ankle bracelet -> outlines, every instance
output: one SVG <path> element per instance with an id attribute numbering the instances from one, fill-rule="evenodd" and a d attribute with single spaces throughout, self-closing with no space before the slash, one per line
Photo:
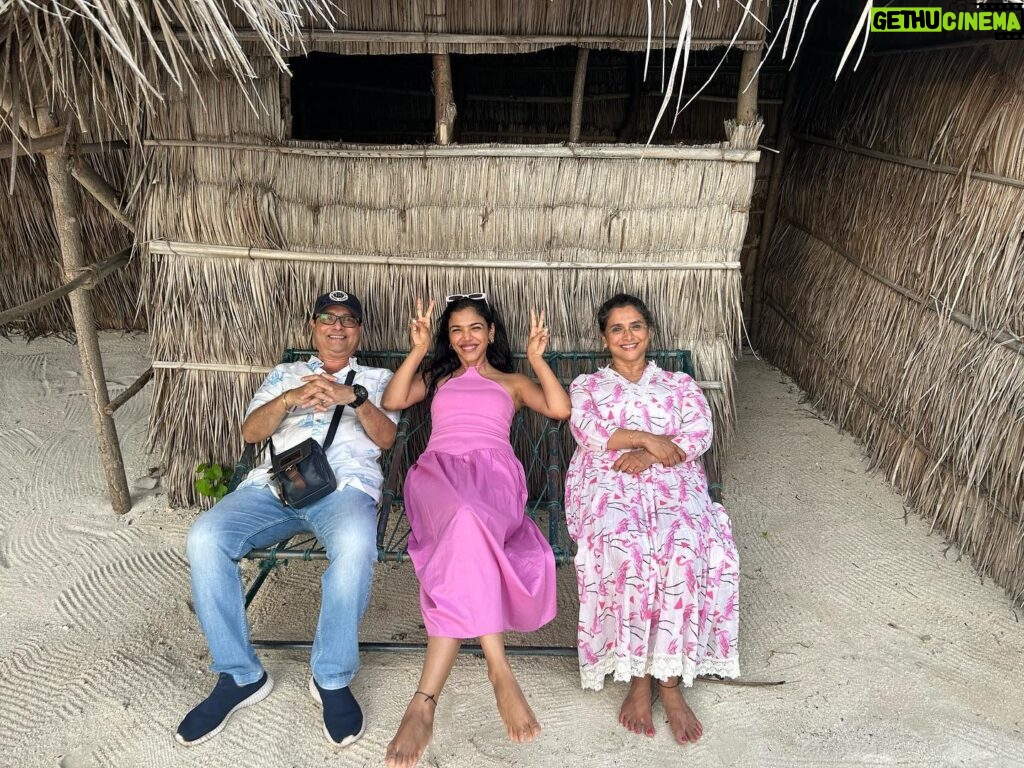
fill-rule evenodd
<path id="1" fill-rule="evenodd" d="M 437 703 L 436 694 L 429 694 L 420 690 L 416 690 L 413 695 L 420 695 L 424 697 L 426 701 L 432 702 L 436 709 Z"/>
<path id="2" fill-rule="evenodd" d="M 677 678 L 675 684 L 670 685 L 663 682 L 657 679 L 658 686 L 662 688 L 675 688 L 679 687 L 682 678 Z"/>

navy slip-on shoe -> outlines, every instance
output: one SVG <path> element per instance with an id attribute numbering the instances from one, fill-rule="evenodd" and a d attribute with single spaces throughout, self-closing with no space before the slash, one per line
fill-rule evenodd
<path id="1" fill-rule="evenodd" d="M 176 740 L 183 745 L 190 746 L 202 743 L 214 737 L 222 730 L 233 713 L 238 710 L 257 703 L 266 698 L 273 689 L 273 681 L 265 671 L 260 680 L 248 685 L 238 686 L 229 674 L 221 673 L 214 689 L 209 696 L 189 712 L 178 727 L 175 736 Z"/>
<path id="2" fill-rule="evenodd" d="M 361 708 L 348 687 L 337 689 L 324 689 L 311 677 L 309 683 L 309 690 L 312 697 L 323 709 L 324 733 L 326 738 L 337 747 L 347 747 L 359 739 L 365 732 L 365 722 Z"/>

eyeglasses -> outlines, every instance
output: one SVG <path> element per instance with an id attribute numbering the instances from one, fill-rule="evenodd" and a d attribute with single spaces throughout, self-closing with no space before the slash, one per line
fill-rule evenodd
<path id="1" fill-rule="evenodd" d="M 319 325 L 328 326 L 333 326 L 338 322 L 344 327 L 352 328 L 360 325 L 360 320 L 352 315 L 337 315 L 325 312 L 315 315 L 315 319 Z"/>
<path id="2" fill-rule="evenodd" d="M 643 322 L 637 321 L 625 326 L 616 324 L 607 328 L 607 333 L 612 336 L 619 336 L 623 334 L 628 327 L 629 331 L 633 334 L 639 334 L 648 329 L 648 325 Z"/>
<path id="3" fill-rule="evenodd" d="M 462 294 L 451 294 L 446 297 L 446 304 L 450 304 L 457 301 L 464 299 L 487 302 L 487 293 L 483 292 L 474 292 L 476 293 Z"/>

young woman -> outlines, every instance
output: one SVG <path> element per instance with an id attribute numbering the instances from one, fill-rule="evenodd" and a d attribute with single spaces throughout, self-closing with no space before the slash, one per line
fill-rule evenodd
<path id="1" fill-rule="evenodd" d="M 551 549 L 535 523 L 525 513 L 527 494 L 524 471 L 508 440 L 514 412 L 524 406 L 556 420 L 569 418 L 570 398 L 542 356 L 549 339 L 543 312 L 532 314 L 526 353 L 540 384 L 512 371 L 512 356 L 505 329 L 485 293 L 447 296 L 430 359 L 420 371 L 430 346 L 433 300 L 424 313 L 422 300 L 416 299 L 416 316 L 409 322 L 412 349 L 385 391 L 382 402 L 386 408 L 400 410 L 428 398 L 431 407 L 432 433 L 425 451 L 407 474 L 403 494 L 411 530 L 408 550 L 421 585 L 420 603 L 429 640 L 420 681 L 386 754 L 386 763 L 393 768 L 413 768 L 431 741 L 434 711 L 463 639 L 479 637 L 500 715 L 512 741 L 533 741 L 541 729 L 514 676 L 504 653 L 503 631 L 532 632 L 553 619 L 556 610 L 554 560 Z"/>

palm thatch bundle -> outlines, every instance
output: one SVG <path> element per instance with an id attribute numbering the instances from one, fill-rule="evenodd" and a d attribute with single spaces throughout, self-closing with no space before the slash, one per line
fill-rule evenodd
<path id="1" fill-rule="evenodd" d="M 973 558 L 979 570 L 1003 584 L 1016 601 L 1024 601 L 1024 390 L 1024 299 L 1021 266 L 1024 261 L 1024 144 L 1019 124 L 1024 102 L 1018 74 L 1024 67 L 1024 54 L 1012 46 L 884 57 L 848 85 L 843 99 L 823 97 L 824 78 L 802 81 L 803 102 L 796 116 L 797 136 L 787 166 L 780 215 L 765 274 L 765 310 L 759 335 L 762 347 L 801 383 L 825 412 L 866 442 L 872 460 L 915 507 Z M 947 72 L 971 73 L 968 78 L 948 79 Z"/>
<path id="2" fill-rule="evenodd" d="M 50 192 L 42 159 L 19 158 L 16 173 L 12 173 L 12 160 L 0 160 L 0 175 L 13 183 L 13 188 L 0 194 L 0 221 L 6 222 L 0 246 L 0 311 L 19 305 L 63 284 L 65 280 L 51 207 Z M 139 271 L 136 263 L 106 278 L 92 291 L 97 327 L 111 330 L 145 330 L 146 324 L 139 307 Z M 89 265 L 131 246 L 134 235 L 116 222 L 106 210 L 88 195 L 82 194 L 81 218 L 85 236 L 85 257 Z M 1 327 L 0 333 L 20 332 L 30 336 L 67 331 L 71 326 L 70 308 L 65 298 Z M 129 159 L 124 151 L 90 155 L 87 162 L 113 184 L 122 187 L 127 176 Z"/>

